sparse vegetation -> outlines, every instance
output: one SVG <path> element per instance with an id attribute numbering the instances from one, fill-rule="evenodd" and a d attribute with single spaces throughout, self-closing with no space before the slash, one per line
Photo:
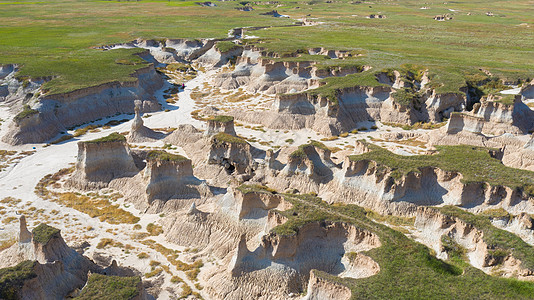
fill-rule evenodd
<path id="1" fill-rule="evenodd" d="M 215 46 L 219 52 L 224 53 L 225 53 L 241 47 L 230 41 L 218 41 Z"/>
<path id="2" fill-rule="evenodd" d="M 92 217 L 98 217 L 100 221 L 112 224 L 118 224 L 125 223 L 134 224 L 138 222 L 139 218 L 128 212 L 111 203 L 112 202 L 122 197 L 118 192 L 107 196 L 96 194 L 92 196 L 88 196 L 69 192 L 56 192 L 48 189 L 53 186 L 64 176 L 73 172 L 74 167 L 62 169 L 54 174 L 48 174 L 40 180 L 35 189 L 35 193 L 39 196 L 44 199 L 53 201 L 87 214 Z"/>
<path id="3" fill-rule="evenodd" d="M 161 226 L 153 224 L 154 223 L 149 223 L 146 228 L 148 233 L 153 236 L 156 236 L 161 234 L 162 232 L 163 234 L 163 230 Z"/>
<path id="4" fill-rule="evenodd" d="M 96 143 L 115 142 L 124 142 L 126 141 L 126 137 L 116 132 L 114 132 L 109 135 L 104 137 L 89 141 L 84 142 L 87 143 Z"/>
<path id="5" fill-rule="evenodd" d="M 147 154 L 147 158 L 150 160 L 171 161 L 179 162 L 181 161 L 185 161 L 189 160 L 189 159 L 183 156 L 175 154 L 172 154 L 162 150 L 152 150 Z"/>
<path id="6" fill-rule="evenodd" d="M 33 240 L 43 245 L 46 245 L 54 236 L 59 234 L 60 230 L 56 228 L 46 225 L 48 224 L 41 223 L 35 228 L 34 228 L 32 232 Z"/>
<path id="7" fill-rule="evenodd" d="M 213 136 L 212 141 L 216 144 L 218 145 L 227 143 L 232 144 L 246 144 L 245 140 L 239 137 L 233 136 L 229 134 L 221 132 Z"/>
<path id="8" fill-rule="evenodd" d="M 37 110 L 30 108 L 30 106 L 28 105 L 24 105 L 23 108 L 24 109 L 13 118 L 17 121 L 20 121 L 26 118 L 39 113 Z"/>
<path id="9" fill-rule="evenodd" d="M 297 150 L 296 150 L 290 154 L 290 157 L 295 158 L 302 158 L 306 156 L 305 152 L 305 148 L 309 147 L 313 147 L 324 150 L 329 150 L 329 148 L 322 143 L 317 141 L 316 141 L 313 140 L 306 144 L 304 144 L 299 146 Z"/>
<path id="10" fill-rule="evenodd" d="M 91 274 L 87 283 L 81 291 L 80 296 L 73 298 L 78 300 L 101 299 L 106 299 L 127 300 L 132 299 L 139 294 L 138 286 L 141 282 L 140 277 L 129 277 L 109 276 L 98 274 Z"/>
<path id="11" fill-rule="evenodd" d="M 234 117 L 230 116 L 220 115 L 216 115 L 218 116 L 213 116 L 207 119 L 208 120 L 217 122 L 222 123 L 226 123 L 234 121 Z"/>

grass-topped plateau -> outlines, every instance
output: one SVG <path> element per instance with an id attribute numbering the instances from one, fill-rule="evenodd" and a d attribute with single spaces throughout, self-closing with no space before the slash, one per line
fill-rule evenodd
<path id="1" fill-rule="evenodd" d="M 124 142 L 126 141 L 126 137 L 125 136 L 115 132 L 113 132 L 107 136 L 84 142 L 86 143 L 93 144 L 111 142 Z"/>
<path id="2" fill-rule="evenodd" d="M 431 155 L 420 155 L 408 156 L 398 155 L 376 145 L 367 144 L 371 151 L 363 154 L 348 156 L 351 161 L 360 161 L 364 160 L 376 163 L 378 167 L 390 168 L 392 177 L 397 179 L 411 172 L 419 172 L 420 168 L 431 167 L 438 168 L 445 171 L 461 173 L 463 177 L 462 181 L 465 183 L 476 182 L 487 183 L 493 186 L 505 186 L 515 189 L 521 189 L 534 196 L 534 172 L 526 170 L 517 169 L 505 166 L 501 161 L 490 156 L 489 149 L 464 145 L 454 146 L 436 146 L 438 153 Z"/>
<path id="3" fill-rule="evenodd" d="M 220 132 L 213 136 L 212 140 L 216 145 L 228 143 L 229 144 L 244 144 L 248 143 L 243 139 L 226 133 Z"/>
<path id="4" fill-rule="evenodd" d="M 293 151 L 290 155 L 291 158 L 302 158 L 306 157 L 305 149 L 309 147 L 313 147 L 326 151 L 326 150 L 330 150 L 327 146 L 322 143 L 317 141 L 311 140 L 309 143 L 305 144 L 299 146 L 297 150 Z"/>
<path id="5" fill-rule="evenodd" d="M 353 279 L 348 277 L 342 278 L 320 271 L 321 276 L 349 287 L 352 291 L 353 299 L 531 299 L 534 292 L 534 284 L 530 282 L 523 282 L 518 280 L 493 277 L 484 273 L 461 260 L 442 261 L 436 258 L 427 247 L 412 240 L 400 232 L 371 220 L 364 209 L 355 205 L 328 205 L 319 198 L 311 195 L 303 195 L 283 194 L 284 198 L 294 206 L 290 210 L 277 212 L 288 218 L 286 223 L 272 229 L 273 233 L 281 235 L 293 235 L 305 224 L 313 222 L 343 222 L 352 224 L 357 227 L 372 232 L 378 236 L 382 246 L 363 253 L 379 263 L 380 273 L 367 278 Z M 532 247 L 527 245 L 527 250 L 532 252 Z"/>
<path id="6" fill-rule="evenodd" d="M 60 230 L 43 223 L 42 223 L 37 226 L 37 227 L 33 229 L 32 233 L 33 239 L 34 241 L 44 245 L 46 245 L 52 238 L 60 233 Z"/>
<path id="7" fill-rule="evenodd" d="M 218 116 L 214 116 L 207 119 L 208 121 L 212 121 L 220 123 L 225 123 L 232 122 L 234 121 L 234 117 L 230 116 L 222 115 L 216 115 Z"/>
<path id="8" fill-rule="evenodd" d="M 147 158 L 150 160 L 170 161 L 179 162 L 184 161 L 188 161 L 189 159 L 183 156 L 169 153 L 165 151 L 161 150 L 152 150 L 147 154 Z"/>
<path id="9" fill-rule="evenodd" d="M 140 38 L 165 40 L 165 38 L 222 38 L 227 37 L 228 30 L 235 27 L 280 25 L 291 24 L 291 20 L 259 15 L 255 13 L 241 12 L 234 9 L 235 4 L 220 2 L 217 7 L 202 7 L 190 1 L 108 1 L 54 0 L 44 2 L 22 1 L 0 1 L 0 37 L 0 64 L 18 64 L 22 66 L 19 76 L 37 78 L 54 78 L 43 86 L 49 94 L 60 93 L 113 81 L 130 81 L 134 79 L 131 75 L 135 70 L 146 66 L 146 62 L 134 54 L 144 51 L 144 49 L 118 49 L 110 51 L 104 51 L 93 48 L 103 45 L 127 42 Z"/>
<path id="10" fill-rule="evenodd" d="M 221 42 L 217 42 L 215 46 L 217 50 L 221 53 L 224 53 L 229 52 L 236 49 L 241 47 L 230 41 L 219 41 Z"/>

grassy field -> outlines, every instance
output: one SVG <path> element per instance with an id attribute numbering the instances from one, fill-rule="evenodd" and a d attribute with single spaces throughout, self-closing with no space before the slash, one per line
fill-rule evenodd
<path id="1" fill-rule="evenodd" d="M 59 93 L 115 80 L 127 81 L 132 79 L 129 75 L 144 64 L 141 59 L 131 55 L 140 51 L 133 49 L 123 49 L 111 51 L 102 51 L 90 48 L 95 46 L 130 41 L 137 38 L 225 38 L 230 28 L 246 26 L 264 26 L 290 24 L 289 20 L 251 14 L 235 10 L 236 3 L 218 3 L 219 7 L 202 7 L 192 2 L 174 1 L 153 1 L 149 2 L 61 0 L 53 0 L 45 2 L 15 1 L 0 1 L 0 64 L 17 63 L 23 66 L 20 76 L 43 77 L 53 76 L 56 78 L 45 85 L 50 93 Z M 129 60 L 136 64 L 117 64 L 116 61 Z"/>
<path id="2" fill-rule="evenodd" d="M 365 252 L 380 265 L 380 272 L 376 275 L 361 279 L 341 278 L 322 272 L 321 276 L 341 283 L 351 288 L 353 299 L 531 299 L 534 292 L 534 284 L 530 282 L 523 282 L 513 279 L 506 279 L 489 276 L 460 259 L 451 260 L 446 262 L 436 258 L 427 247 L 408 238 L 403 234 L 388 227 L 374 222 L 368 218 L 368 214 L 363 208 L 353 205 L 337 205 L 331 206 L 321 201 L 321 199 L 310 195 L 296 195 L 284 194 L 285 199 L 293 204 L 293 208 L 287 211 L 279 212 L 288 218 L 287 222 L 273 229 L 276 234 L 289 235 L 293 234 L 306 223 L 328 221 L 338 221 L 350 223 L 362 229 L 370 231 L 377 234 L 383 246 Z M 532 246 L 523 245 L 525 251 L 532 251 Z"/>
<path id="3" fill-rule="evenodd" d="M 45 2 L 0 0 L 0 64 L 15 63 L 24 65 L 20 75 L 35 77 L 55 77 L 44 87 L 51 93 L 58 93 L 114 80 L 132 80 L 128 75 L 144 64 L 139 58 L 132 56 L 137 50 L 100 51 L 90 48 L 99 45 L 129 41 L 136 38 L 224 38 L 232 27 L 286 25 L 293 23 L 291 19 L 259 15 L 274 9 L 295 19 L 304 18 L 324 23 L 315 26 L 293 27 L 279 27 L 249 32 L 261 39 L 249 40 L 273 52 L 286 53 L 313 47 L 353 50 L 364 55 L 348 60 L 332 60 L 319 56 L 303 58 L 319 60 L 325 67 L 343 64 L 369 65 L 374 67 L 372 72 L 387 68 L 398 68 L 404 64 L 416 64 L 428 69 L 435 85 L 441 92 L 456 91 L 465 84 L 465 75 L 484 68 L 497 76 L 513 80 L 534 78 L 534 61 L 531 56 L 534 49 L 534 8 L 528 0 L 467 1 L 446 3 L 435 0 L 424 2 L 429 9 L 421 9 L 421 1 L 391 1 L 379 0 L 372 3 L 361 3 L 345 0 L 328 3 L 319 0 L 305 1 L 280 0 L 281 6 L 259 2 L 253 5 L 255 11 L 243 12 L 234 9 L 242 4 L 235 2 L 216 2 L 217 7 L 203 7 L 190 1 L 109 1 L 55 0 Z M 355 84 L 368 85 L 375 84 L 372 74 L 348 76 L 343 80 L 332 80 L 332 88 Z M 454 15 L 452 20 L 443 22 L 433 21 L 433 16 L 446 13 Z M 387 19 L 367 19 L 368 14 L 385 14 Z M 125 60 L 133 64 L 116 64 Z M 486 16 L 486 12 L 493 12 L 493 17 Z"/>

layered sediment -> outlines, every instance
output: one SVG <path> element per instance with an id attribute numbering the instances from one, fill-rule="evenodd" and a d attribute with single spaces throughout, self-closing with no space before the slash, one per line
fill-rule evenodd
<path id="1" fill-rule="evenodd" d="M 116 133 L 114 133 L 106 137 L 92 141 L 82 142 L 78 142 L 78 155 L 74 172 L 67 182 L 67 185 L 76 187 L 80 189 L 89 189 L 102 188 L 107 186 L 111 180 L 125 176 L 133 176 L 139 171 L 136 167 L 125 137 Z"/>
<path id="2" fill-rule="evenodd" d="M 85 88 L 61 94 L 46 95 L 39 98 L 36 104 L 30 107 L 38 112 L 21 118 L 14 118 L 9 126 L 9 131 L 1 138 L 4 142 L 15 145 L 29 143 L 39 143 L 50 139 L 69 128 L 77 126 L 100 118 L 107 117 L 122 113 L 134 113 L 134 100 L 139 99 L 145 99 L 142 104 L 142 111 L 155 111 L 160 109 L 160 105 L 152 94 L 163 85 L 162 79 L 156 72 L 152 64 L 135 72 L 131 81 L 123 82 L 111 82 L 92 87 Z"/>

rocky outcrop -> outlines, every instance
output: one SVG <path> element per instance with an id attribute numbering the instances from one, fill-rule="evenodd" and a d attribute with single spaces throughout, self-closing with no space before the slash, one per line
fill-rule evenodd
<path id="1" fill-rule="evenodd" d="M 219 115 L 219 116 L 212 117 L 207 120 L 208 127 L 204 134 L 206 136 L 211 136 L 216 134 L 220 132 L 228 134 L 233 136 L 237 136 L 234 127 L 234 118 L 230 116 Z"/>
<path id="2" fill-rule="evenodd" d="M 316 270 L 311 270 L 306 295 L 302 300 L 347 300 L 351 299 L 352 294 L 351 290 L 347 287 L 338 283 L 333 282 L 326 279 L 320 276 Z"/>
<path id="3" fill-rule="evenodd" d="M 213 164 L 218 165 L 224 168 L 228 174 L 233 174 L 237 175 L 242 174 L 251 174 L 254 169 L 253 162 L 254 162 L 251 151 L 251 146 L 244 140 L 238 137 L 235 137 L 225 133 L 218 133 L 211 138 L 211 144 L 208 156 L 208 164 Z"/>
<path id="4" fill-rule="evenodd" d="M 135 175 L 138 171 L 136 167 L 125 137 L 116 133 L 113 133 L 109 136 L 91 141 L 82 142 L 78 142 L 78 155 L 74 172 L 67 182 L 67 185 L 82 189 L 92 189 L 106 187 L 111 180 L 119 177 Z"/>
<path id="5" fill-rule="evenodd" d="M 514 249 L 502 249 L 499 245 L 491 244 L 486 242 L 485 233 L 480 228 L 476 228 L 474 224 L 468 222 L 458 217 L 444 214 L 432 208 L 427 208 L 421 207 L 417 209 L 415 222 L 415 226 L 419 231 L 416 236 L 426 244 L 430 246 L 438 253 L 438 257 L 445 258 L 449 255 L 447 251 L 451 251 L 451 247 L 450 243 L 456 243 L 463 249 L 470 264 L 477 268 L 481 269 L 488 273 L 498 271 L 505 277 L 514 277 L 525 280 L 534 280 L 534 271 L 530 269 L 523 267 L 521 262 L 515 255 Z"/>
<path id="6" fill-rule="evenodd" d="M 29 240 L 25 239 L 29 233 L 26 227 L 25 218 L 21 216 L 19 242 L 0 253 L 0 266 L 6 268 L 1 270 L 5 280 L 0 285 L 0 297 L 8 299 L 64 299 L 72 296 L 75 291 L 81 289 L 87 283 L 91 286 L 90 273 L 96 273 L 114 275 L 113 269 L 104 269 L 66 245 L 58 229 L 42 224 L 33 229 Z M 142 287 L 141 280 L 137 277 L 136 284 L 139 288 L 139 299 L 148 299 L 146 293 Z M 109 286 L 98 286 L 109 291 Z M 117 280 L 111 277 L 111 281 Z M 104 277 L 109 278 L 103 275 L 98 275 Z"/>
<path id="7" fill-rule="evenodd" d="M 257 112 L 238 112 L 232 113 L 237 119 L 253 123 L 259 123 L 267 127 L 275 129 L 297 129 L 308 128 L 325 135 L 336 135 L 357 128 L 360 122 L 379 121 L 388 123 L 411 124 L 418 122 L 440 122 L 454 111 L 463 110 L 465 103 L 465 95 L 452 93 L 448 94 L 439 94 L 432 90 L 428 90 L 409 104 L 401 104 L 395 93 L 395 87 L 402 89 L 405 84 L 400 79 L 392 81 L 384 74 L 385 78 L 383 84 L 375 87 L 367 87 L 357 86 L 338 90 L 334 100 L 312 92 L 307 92 L 288 94 L 278 94 L 273 105 L 273 111 Z M 376 76 L 380 78 L 381 72 Z"/>
<path id="8" fill-rule="evenodd" d="M 244 87 L 248 91 L 253 93 L 260 92 L 265 92 L 269 94 L 284 93 L 301 91 L 319 86 L 319 80 L 323 78 L 334 76 L 343 76 L 354 73 L 360 72 L 366 68 L 350 67 L 329 68 L 325 69 L 316 67 L 314 62 L 307 61 L 299 62 L 291 62 L 274 60 L 269 58 L 262 58 L 268 53 L 264 53 L 258 49 L 247 47 L 243 51 L 237 61 L 235 69 L 229 73 L 223 73 L 214 78 L 213 84 L 228 90 Z"/>
<path id="9" fill-rule="evenodd" d="M 521 89 L 520 93 L 522 97 L 526 100 L 534 99 L 534 80 L 532 80 L 529 84 L 525 84 Z"/>
<path id="10" fill-rule="evenodd" d="M 226 64 L 230 61 L 234 60 L 242 54 L 243 50 L 242 46 L 235 46 L 228 50 L 222 50 L 217 47 L 216 43 L 215 46 L 206 51 L 203 55 L 199 57 L 195 61 L 208 69 L 212 69 L 220 67 Z"/>
<path id="11" fill-rule="evenodd" d="M 40 89 L 42 84 L 50 78 L 27 78 L 21 79 L 16 77 L 20 66 L 12 64 L 6 64 L 4 65 L 0 65 L 0 101 L 9 104 L 11 111 L 16 112 L 20 111 L 23 105 L 33 102 L 40 94 Z"/>
<path id="12" fill-rule="evenodd" d="M 46 95 L 39 98 L 39 102 L 30 106 L 39 113 L 20 118 L 15 118 L 9 126 L 9 130 L 1 140 L 14 145 L 28 143 L 40 143 L 52 138 L 62 131 L 100 118 L 112 116 L 118 113 L 134 113 L 134 100 L 143 98 L 142 111 L 155 111 L 160 109 L 160 105 L 152 94 L 162 86 L 162 79 L 156 72 L 152 64 L 135 72 L 132 76 L 132 80 L 123 82 L 111 82 L 92 87 L 85 88 L 61 94 Z"/>
<path id="13" fill-rule="evenodd" d="M 245 240 L 241 239 L 227 270 L 213 276 L 210 280 L 207 289 L 209 294 L 216 299 L 237 299 L 246 295 L 253 295 L 257 299 L 287 298 L 291 294 L 302 293 L 308 283 L 311 269 L 315 269 L 333 274 L 340 274 L 347 268 L 341 260 L 345 253 L 367 251 L 381 245 L 377 236 L 369 232 L 344 223 L 322 222 L 324 223 L 310 223 L 302 226 L 295 235 L 285 236 L 272 233 L 263 237 L 259 246 L 253 252 L 249 251 Z M 219 289 L 211 288 L 218 285 Z"/>
<path id="14" fill-rule="evenodd" d="M 179 155 L 170 154 L 164 151 L 150 151 L 147 156 L 147 163 L 143 175 L 147 183 L 146 188 L 146 192 L 149 205 L 156 201 L 164 202 L 170 199 L 184 199 L 199 198 L 209 192 L 208 186 L 203 182 L 193 176 L 193 172 L 191 160 Z"/>
<path id="15" fill-rule="evenodd" d="M 131 126 L 131 128 L 127 138 L 128 143 L 135 143 L 150 142 L 164 137 L 163 133 L 156 132 L 149 128 L 145 126 L 140 113 L 142 102 L 140 101 L 135 101 L 135 116 Z"/>
<path id="16" fill-rule="evenodd" d="M 323 144 L 314 140 L 311 143 L 302 145 L 288 155 L 287 163 L 283 164 L 279 161 L 271 154 L 266 159 L 265 163 L 256 171 L 256 175 L 253 180 L 264 182 L 267 185 L 281 191 L 292 190 L 297 190 L 303 193 L 313 192 L 318 193 L 322 185 L 327 183 L 333 179 L 334 172 L 340 168 L 330 158 L 331 151 Z"/>
<path id="17" fill-rule="evenodd" d="M 66 245 L 58 230 L 45 224 L 41 224 L 32 231 L 32 237 L 30 241 L 20 241 L 8 249 L 0 253 L 2 267 L 8 267 L 23 263 L 32 276 L 19 285 L 18 293 L 21 299 L 62 299 L 76 288 L 80 288 L 86 283 L 88 271 L 98 272 L 100 270 L 98 266 Z M 21 237 L 26 235 L 27 228 L 22 228 L 24 224 L 21 221 Z"/>
<path id="18" fill-rule="evenodd" d="M 516 96 L 512 104 L 500 103 L 498 97 L 491 97 L 482 100 L 480 104 L 475 106 L 472 113 L 458 113 L 452 114 L 451 118 L 447 126 L 447 133 L 452 134 L 464 131 L 489 135 L 498 135 L 506 133 L 519 134 L 528 133 L 534 126 L 534 121 L 531 120 L 534 114 L 521 100 L 521 96 Z"/>
<path id="19" fill-rule="evenodd" d="M 282 196 L 267 190 L 264 187 L 252 185 L 243 185 L 228 192 L 233 192 L 233 195 L 231 203 L 225 202 L 223 206 L 227 208 L 231 215 L 237 216 L 239 220 L 246 219 L 257 219 L 265 217 L 268 215 L 268 211 L 272 209 L 283 210 L 287 210 L 293 206 L 282 197 Z"/>
<path id="20" fill-rule="evenodd" d="M 334 201 L 338 201 L 355 204 L 377 211 L 383 214 L 392 214 L 412 216 L 417 206 L 445 205 L 454 205 L 468 208 L 476 213 L 490 207 L 501 207 L 507 211 L 516 214 L 526 211 L 534 211 L 530 198 L 524 191 L 503 186 L 491 186 L 484 182 L 472 183 L 464 183 L 462 174 L 445 171 L 432 167 L 419 168 L 418 172 L 411 172 L 399 176 L 392 173 L 388 167 L 382 166 L 378 167 L 375 162 L 364 160 L 354 161 L 348 158 L 344 162 L 342 171 L 335 175 L 336 180 L 326 190 L 337 190 Z"/>

